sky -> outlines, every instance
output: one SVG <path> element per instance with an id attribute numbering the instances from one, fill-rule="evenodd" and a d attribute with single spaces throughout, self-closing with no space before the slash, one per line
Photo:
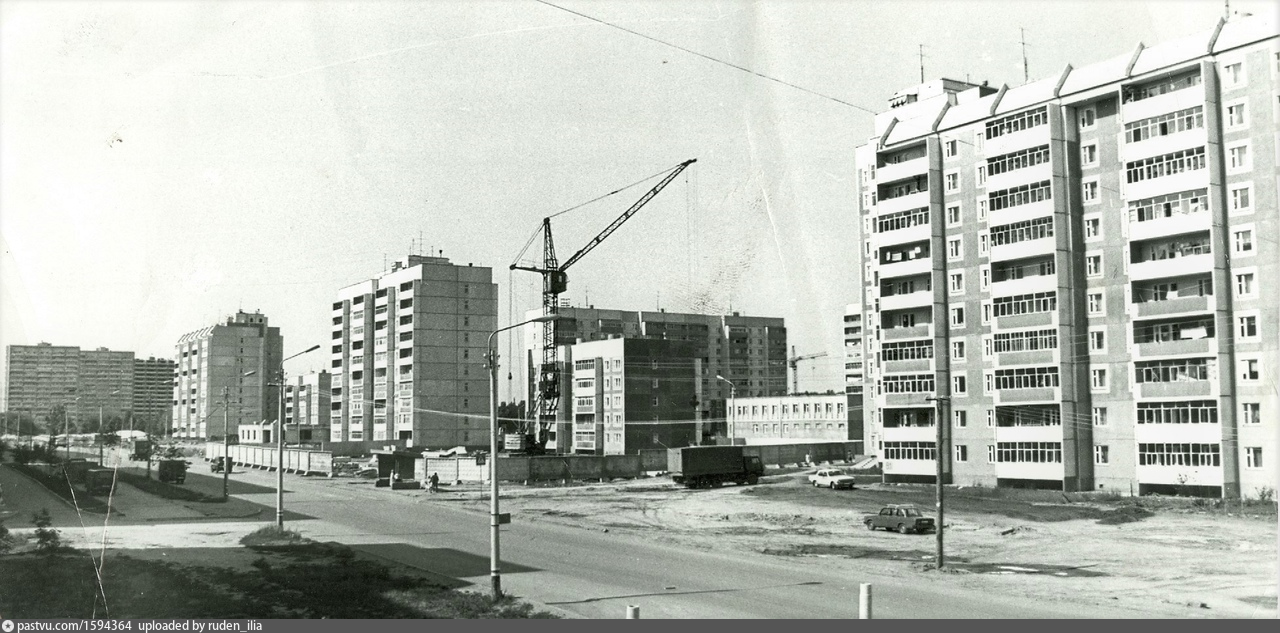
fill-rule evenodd
<path id="1" fill-rule="evenodd" d="M 829 354 L 801 364 L 801 390 L 843 389 L 842 312 L 859 297 L 854 157 L 893 92 L 919 83 L 922 43 L 924 75 L 1015 86 L 1023 83 L 1022 30 L 1031 81 L 1122 54 L 1136 47 L 1210 29 L 1225 11 L 1222 0 L 923 2 L 501 0 L 488 2 L 117 2 L 0 0 L 0 345 L 52 343 L 171 358 L 177 338 L 242 310 L 260 311 L 283 330 L 286 354 L 330 340 L 330 308 L 339 288 L 371 278 L 411 251 L 491 268 L 500 293 L 499 323 L 514 323 L 540 302 L 538 275 L 508 269 L 543 218 L 697 158 L 695 163 L 598 248 L 569 269 L 569 302 L 613 309 L 728 312 L 784 318 L 798 354 Z M 566 259 L 641 196 L 652 180 L 552 220 L 557 252 Z M 329 357 L 320 351 L 288 362 L 289 373 L 324 369 Z M 1273 2 L 1234 0 L 1232 11 L 1275 11 Z M 521 344 L 503 338 L 504 366 Z"/>

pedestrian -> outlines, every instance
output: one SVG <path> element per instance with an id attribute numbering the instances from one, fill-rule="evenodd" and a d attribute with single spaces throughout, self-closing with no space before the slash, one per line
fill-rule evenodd
<path id="1" fill-rule="evenodd" d="M 429 490 L 431 493 L 435 493 L 439 492 L 439 478 L 436 472 L 432 472 L 429 478 Z"/>

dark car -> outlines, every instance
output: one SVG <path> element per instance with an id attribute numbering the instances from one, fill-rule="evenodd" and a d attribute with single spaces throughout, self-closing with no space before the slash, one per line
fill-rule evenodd
<path id="1" fill-rule="evenodd" d="M 895 530 L 902 534 L 931 532 L 935 530 L 936 526 L 933 518 L 924 516 L 919 509 L 912 505 L 889 505 L 882 508 L 878 514 L 868 515 L 864 518 L 864 523 L 869 530 L 880 528 L 888 530 Z"/>

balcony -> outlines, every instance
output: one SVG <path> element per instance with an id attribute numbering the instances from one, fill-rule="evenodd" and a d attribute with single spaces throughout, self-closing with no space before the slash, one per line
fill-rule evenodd
<path id="1" fill-rule="evenodd" d="M 1137 385 L 1137 394 L 1139 398 L 1205 397 L 1214 396 L 1213 381 L 1205 380 L 1197 380 L 1195 381 L 1184 381 L 1149 383 L 1142 383 Z"/>
<path id="2" fill-rule="evenodd" d="M 884 184 L 925 174 L 928 170 L 929 161 L 927 156 L 920 157 L 894 164 L 887 164 L 876 169 L 876 184 Z"/>
<path id="3" fill-rule="evenodd" d="M 1120 112 L 1123 122 L 1130 123 L 1190 108 L 1199 105 L 1203 105 L 1205 101 L 1205 93 L 1203 83 L 1182 89 L 1137 101 L 1128 102 L 1123 104 Z"/>
<path id="4" fill-rule="evenodd" d="M 1063 437 L 1063 427 L 1059 425 L 1045 425 L 1043 426 L 1014 426 L 996 427 L 995 434 L 996 442 L 1061 442 Z"/>
<path id="5" fill-rule="evenodd" d="M 1137 357 L 1146 358 L 1157 356 L 1163 356 L 1197 354 L 1208 354 L 1216 351 L 1216 338 L 1202 338 L 1200 339 L 1190 339 L 1144 343 L 1137 344 Z"/>
<path id="6" fill-rule="evenodd" d="M 994 157 L 1033 147 L 1048 144 L 1050 140 L 1050 126 L 1046 124 L 984 140 L 983 154 L 987 157 Z"/>
<path id="7" fill-rule="evenodd" d="M 1050 387 L 1048 388 L 1039 388 L 996 390 L 994 394 L 994 402 L 998 404 L 1042 402 L 1060 402 L 1060 388 Z"/>
<path id="8" fill-rule="evenodd" d="M 1130 279 L 1136 281 L 1163 278 L 1188 276 L 1211 272 L 1213 268 L 1214 262 L 1212 253 L 1199 254 L 1140 262 L 1130 264 L 1129 269 Z"/>
<path id="9" fill-rule="evenodd" d="M 931 236 L 931 226 L 927 223 L 889 231 L 875 233 L 875 245 L 881 247 L 929 240 Z"/>
<path id="10" fill-rule="evenodd" d="M 936 395 L 932 392 L 922 392 L 916 393 L 890 393 L 881 395 L 883 407 L 931 407 L 935 405 L 932 401 L 926 400 Z"/>
<path id="11" fill-rule="evenodd" d="M 1196 296 L 1182 298 L 1170 299 L 1159 301 L 1150 301 L 1133 304 L 1135 316 L 1140 317 L 1150 317 L 1172 315 L 1187 313 L 1199 313 L 1213 310 L 1215 306 L 1211 296 Z"/>
<path id="12" fill-rule="evenodd" d="M 988 176 L 986 183 L 986 189 L 990 192 L 999 191 L 1021 185 L 1039 182 L 1051 179 L 1053 174 L 1052 162 L 1049 162 Z"/>
<path id="13" fill-rule="evenodd" d="M 1040 365 L 1055 364 L 1059 362 L 1057 350 L 1035 350 L 1031 351 L 996 353 L 996 366 L 1005 367 L 1025 365 Z"/>
<path id="14" fill-rule="evenodd" d="M 1173 215 L 1174 216 L 1139 222 L 1131 222 L 1128 227 L 1130 241 L 1138 241 L 1195 232 L 1207 231 L 1211 228 L 1212 214 L 1207 210 L 1194 213 Z"/>
<path id="15" fill-rule="evenodd" d="M 1063 463 L 1005 462 L 995 464 L 995 474 L 998 479 L 1062 480 L 1064 471 Z"/>
<path id="16" fill-rule="evenodd" d="M 1121 162 L 1129 162 L 1161 155 L 1192 148 L 1205 146 L 1207 142 L 1207 134 L 1205 128 L 1195 128 L 1176 133 L 1155 137 L 1132 143 L 1124 143 L 1121 148 Z"/>
<path id="17" fill-rule="evenodd" d="M 993 297 L 1004 297 L 1053 291 L 1057 289 L 1058 280 L 1056 275 L 1033 275 L 1018 279 L 996 282 L 992 283 L 990 292 Z"/>
<path id="18" fill-rule="evenodd" d="M 924 324 L 911 327 L 903 327 L 883 328 L 881 332 L 883 340 L 888 341 L 892 341 L 921 338 L 927 338 L 932 336 L 932 329 L 930 324 Z"/>
<path id="19" fill-rule="evenodd" d="M 1194 485 L 1219 486 L 1223 485 L 1223 471 L 1222 467 L 1206 466 L 1146 466 L 1140 465 L 1135 467 L 1138 481 L 1145 484 Z"/>
<path id="20" fill-rule="evenodd" d="M 1052 215 L 1054 211 L 1054 199 L 1048 199 L 996 210 L 989 212 L 987 221 L 989 226 L 994 227 Z"/>
<path id="21" fill-rule="evenodd" d="M 1196 189 L 1207 188 L 1209 184 L 1209 170 L 1205 168 L 1165 176 L 1122 185 L 1124 198 L 1128 201 L 1140 200 L 1166 194 Z"/>
<path id="22" fill-rule="evenodd" d="M 883 427 L 883 440 L 887 442 L 893 441 L 930 442 L 936 442 L 937 429 L 931 425 L 929 426 L 915 426 Z"/>
<path id="23" fill-rule="evenodd" d="M 883 368 L 884 373 L 923 372 L 934 371 L 934 363 L 932 359 L 915 359 L 911 360 L 884 361 Z"/>
<path id="24" fill-rule="evenodd" d="M 1056 309 L 1055 311 L 995 317 L 995 329 L 1000 330 L 1016 329 L 1025 327 L 1053 325 L 1055 322 Z"/>
<path id="25" fill-rule="evenodd" d="M 914 308 L 928 306 L 933 303 L 934 293 L 930 290 L 897 295 L 883 296 L 880 299 L 880 308 L 882 311 Z"/>
<path id="26" fill-rule="evenodd" d="M 879 200 L 876 208 L 879 215 L 881 215 L 930 206 L 930 191 L 922 191 L 889 199 Z"/>
<path id="27" fill-rule="evenodd" d="M 1201 423 L 1199 424 L 1140 424 L 1134 425 L 1135 433 L 1135 441 L 1140 443 L 1222 443 L 1223 428 L 1221 424 L 1213 423 Z"/>
<path id="28" fill-rule="evenodd" d="M 909 260 L 885 264 L 881 264 L 878 269 L 881 279 L 920 275 L 932 272 L 932 259 L 929 255 L 912 260 Z"/>
<path id="29" fill-rule="evenodd" d="M 927 475 L 936 476 L 936 460 L 895 460 L 883 459 L 881 461 L 884 473 L 890 475 Z"/>

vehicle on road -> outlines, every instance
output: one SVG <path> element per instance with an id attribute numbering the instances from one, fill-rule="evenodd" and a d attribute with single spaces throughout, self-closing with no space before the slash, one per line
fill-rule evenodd
<path id="1" fill-rule="evenodd" d="M 719 487 L 725 482 L 731 481 L 743 485 L 755 485 L 765 470 L 758 455 L 745 455 L 742 446 L 695 446 L 689 447 L 668 449 L 668 468 L 673 482 L 681 483 L 690 488 Z"/>
<path id="2" fill-rule="evenodd" d="M 905 504 L 891 504 L 882 508 L 878 514 L 868 515 L 863 520 L 868 530 L 875 530 L 879 528 L 896 531 L 902 534 L 931 532 L 935 530 L 936 526 L 933 518 L 924 516 L 919 509 L 913 505 Z"/>
<path id="3" fill-rule="evenodd" d="M 110 494 L 113 490 L 115 479 L 115 470 L 108 468 L 91 467 L 86 470 L 84 476 L 84 482 L 87 492 L 91 495 L 103 495 Z"/>
<path id="4" fill-rule="evenodd" d="M 850 476 L 840 469 L 835 468 L 820 469 L 816 473 L 809 475 L 808 479 L 811 484 L 816 487 L 826 487 L 832 489 L 854 489 L 856 481 L 854 477 Z"/>
<path id="5" fill-rule="evenodd" d="M 183 460 L 171 460 L 160 460 L 158 463 L 158 477 L 161 482 L 171 482 L 179 484 L 184 484 L 188 463 Z"/>

